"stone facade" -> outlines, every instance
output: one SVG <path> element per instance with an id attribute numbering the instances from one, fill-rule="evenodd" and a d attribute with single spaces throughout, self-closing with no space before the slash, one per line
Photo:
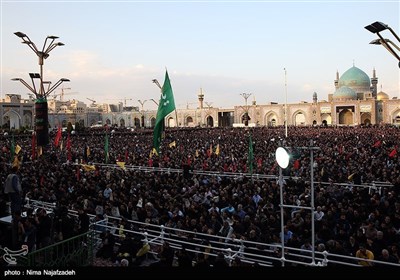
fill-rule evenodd
<path id="1" fill-rule="evenodd" d="M 353 66 L 340 77 L 337 71 L 332 93 L 328 94 L 328 100 L 318 100 L 317 93 L 310 94 L 310 102 L 303 101 L 299 103 L 283 104 L 272 103 L 264 104 L 257 104 L 255 100 L 249 105 L 239 105 L 232 108 L 215 108 L 205 101 L 205 95 L 201 89 L 198 95 L 198 104 L 197 108 L 178 109 L 167 116 L 165 122 L 165 127 L 228 127 L 251 126 L 284 126 L 286 119 L 289 126 L 329 125 L 348 126 L 367 124 L 389 124 L 400 125 L 400 101 L 395 97 L 391 99 L 386 93 L 377 91 L 378 78 L 374 69 L 371 80 L 363 70 Z M 138 128 L 143 127 L 150 128 L 155 126 L 157 110 L 139 110 L 137 107 L 123 110 L 121 105 L 117 111 L 113 106 L 106 104 L 87 106 L 82 102 L 76 100 L 72 100 L 61 103 L 49 99 L 49 127 L 53 128 L 59 125 L 66 126 L 70 121 L 72 125 L 79 122 L 81 126 L 87 127 L 97 124 L 107 124 L 120 127 Z M 23 100 L 19 94 L 7 94 L 0 104 L 1 127 L 16 128 L 25 127 L 32 128 L 34 124 L 34 100 Z"/>

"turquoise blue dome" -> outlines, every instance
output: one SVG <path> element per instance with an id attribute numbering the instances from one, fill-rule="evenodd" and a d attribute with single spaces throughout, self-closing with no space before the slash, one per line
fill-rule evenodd
<path id="1" fill-rule="evenodd" d="M 365 90 L 368 91 L 370 87 L 370 78 L 364 71 L 354 66 L 353 67 L 347 70 L 340 78 L 338 84 L 339 87 L 346 86 L 358 91 L 360 90 L 363 91 Z"/>
<path id="2" fill-rule="evenodd" d="M 353 100 L 357 99 L 357 95 L 355 91 L 348 87 L 344 86 L 343 86 L 336 90 L 333 96 L 334 99 L 340 99 Z"/>

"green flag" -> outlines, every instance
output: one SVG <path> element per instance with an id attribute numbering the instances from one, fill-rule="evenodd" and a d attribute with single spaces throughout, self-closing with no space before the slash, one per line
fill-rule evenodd
<path id="1" fill-rule="evenodd" d="M 104 146 L 105 158 L 105 163 L 107 164 L 109 160 L 109 142 L 107 132 L 105 134 L 105 142 Z"/>
<path id="2" fill-rule="evenodd" d="M 249 171 L 251 175 L 253 172 L 253 163 L 254 159 L 253 144 L 252 139 L 250 134 L 249 137 L 249 144 L 248 157 Z"/>
<path id="3" fill-rule="evenodd" d="M 164 118 L 175 109 L 175 105 L 172 88 L 169 79 L 168 72 L 166 71 L 164 83 L 161 91 L 162 91 L 159 103 L 158 108 L 154 130 L 153 139 L 153 146 L 156 150 L 158 154 L 161 141 L 161 136 L 163 131 L 164 125 Z"/>

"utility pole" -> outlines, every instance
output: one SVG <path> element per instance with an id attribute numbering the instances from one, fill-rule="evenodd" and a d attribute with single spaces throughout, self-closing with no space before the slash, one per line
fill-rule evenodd
<path id="1" fill-rule="evenodd" d="M 241 93 L 243 94 L 239 94 L 245 99 L 245 126 L 248 126 L 248 117 L 249 119 L 248 110 L 247 99 L 253 94 L 249 93 Z"/>
<path id="2" fill-rule="evenodd" d="M 138 100 L 138 101 L 141 105 L 141 117 L 142 127 L 146 126 L 145 125 L 144 120 L 144 104 L 149 100 L 145 100 L 141 101 L 143 100 Z"/>

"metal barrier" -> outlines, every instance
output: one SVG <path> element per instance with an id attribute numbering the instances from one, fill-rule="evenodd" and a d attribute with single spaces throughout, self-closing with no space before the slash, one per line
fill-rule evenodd
<path id="1" fill-rule="evenodd" d="M 90 231 L 62 241 L 34 251 L 29 253 L 25 256 L 20 256 L 17 261 L 18 266 L 41 267 L 66 267 L 89 266 L 93 264 L 94 240 L 94 231 L 90 229 Z"/>
<path id="2" fill-rule="evenodd" d="M 165 242 L 169 242 L 171 248 L 178 250 L 186 249 L 184 250 L 197 254 L 206 254 L 203 250 L 207 248 L 211 250 L 208 254 L 215 257 L 218 253 L 222 252 L 230 265 L 234 259 L 238 258 L 244 263 L 252 264 L 256 263 L 262 266 L 273 266 L 273 262 L 281 262 L 294 265 L 315 266 L 330 266 L 334 265 L 353 266 L 361 267 L 358 262 L 367 260 L 348 256 L 329 253 L 328 251 L 320 252 L 315 252 L 315 256 L 316 264 L 312 263 L 311 251 L 285 246 L 283 259 L 277 252 L 281 252 L 282 248 L 281 244 L 272 244 L 255 242 L 238 239 L 229 239 L 219 236 L 211 235 L 168 227 L 149 224 L 128 220 L 129 223 L 139 226 L 139 230 L 134 231 L 127 229 L 122 230 L 124 234 L 128 233 L 142 235 L 143 244 L 149 244 L 152 248 L 149 252 L 155 254 L 156 248 Z M 113 220 L 120 220 L 119 218 L 113 217 L 108 217 L 109 224 L 105 226 L 110 229 L 115 229 L 117 233 L 122 229 L 115 227 Z M 390 263 L 374 260 L 368 260 L 374 264 L 379 264 L 387 266 L 400 267 L 400 264 L 394 263 Z M 189 234 L 194 238 L 188 239 Z"/>
<path id="3" fill-rule="evenodd" d="M 196 232 L 130 220 L 126 220 L 126 227 L 121 229 L 119 224 L 121 219 L 117 217 L 107 216 L 104 221 L 94 222 L 94 215 L 90 215 L 92 223 L 91 227 L 101 226 L 111 230 L 117 238 L 128 233 L 142 236 L 143 245 L 149 244 L 151 249 L 148 253 L 156 255 L 158 247 L 168 240 L 172 249 L 179 250 L 186 249 L 186 251 L 193 253 L 197 256 L 204 254 L 215 257 L 222 252 L 228 264 L 232 264 L 233 260 L 238 258 L 244 263 L 252 264 L 256 263 L 261 266 L 286 265 L 284 264 L 311 266 L 361 266 L 357 263 L 367 260 L 348 256 L 333 254 L 327 251 L 321 252 L 315 252 L 315 263 L 312 262 L 311 251 L 279 245 L 255 242 L 240 239 L 232 239 Z M 100 238 L 97 231 L 93 230 L 89 232 L 30 253 L 26 258 L 25 264 L 34 266 L 51 265 L 60 266 L 71 265 L 90 265 Z M 29 199 L 28 207 L 46 207 L 50 210 L 54 209 L 55 205 Z M 398 263 L 390 263 L 374 260 L 367 261 L 373 264 L 388 266 L 400 267 Z M 69 210 L 68 215 L 77 216 L 77 211 Z M 390 187 L 390 184 L 381 183 L 378 187 Z M 371 187 L 364 185 L 359 185 L 359 187 Z M 204 251 L 209 248 L 209 253 Z M 73 250 L 67 244 L 72 245 Z M 117 240 L 116 246 L 120 245 Z"/>
<path id="4" fill-rule="evenodd" d="M 178 250 L 184 249 L 196 255 L 206 254 L 204 249 L 210 249 L 209 256 L 216 257 L 218 253 L 223 253 L 228 264 L 232 264 L 233 259 L 239 258 L 244 263 L 252 264 L 256 263 L 262 266 L 271 266 L 275 263 L 310 266 L 330 266 L 334 265 L 349 266 L 360 266 L 357 262 L 366 260 L 349 256 L 333 254 L 326 251 L 322 252 L 316 252 L 315 265 L 311 261 L 311 251 L 285 246 L 283 258 L 281 254 L 282 244 L 272 244 L 255 242 L 239 239 L 230 239 L 219 236 L 211 235 L 158 225 L 129 220 L 127 220 L 126 228 L 121 229 L 119 224 L 121 219 L 116 217 L 106 216 L 104 221 L 92 222 L 91 228 L 95 229 L 97 225 L 109 229 L 117 238 L 128 233 L 142 236 L 143 245 L 150 244 L 149 254 L 156 255 L 159 247 L 166 241 L 170 243 L 171 248 Z M 21 263 L 31 266 L 40 266 L 49 265 L 62 266 L 74 264 L 78 266 L 91 264 L 96 249 L 100 243 L 99 233 L 93 230 L 89 232 L 30 253 Z M 388 266 L 400 267 L 400 264 L 383 262 L 370 259 L 370 263 Z M 40 201 L 31 200 L 29 205 L 43 206 Z M 68 215 L 77 216 L 77 211 L 69 210 Z M 89 215 L 93 221 L 95 215 Z M 116 246 L 120 245 L 117 240 Z M 135 228 L 135 231 L 128 228 Z"/>

